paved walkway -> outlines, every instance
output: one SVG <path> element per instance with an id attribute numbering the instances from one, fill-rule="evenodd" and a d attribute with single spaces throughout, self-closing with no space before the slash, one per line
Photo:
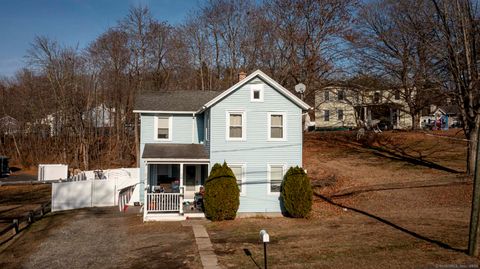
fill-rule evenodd
<path id="1" fill-rule="evenodd" d="M 197 246 L 200 256 L 202 264 L 204 269 L 215 269 L 222 268 L 218 264 L 217 258 L 213 250 L 213 246 L 211 242 L 208 234 L 203 224 L 206 221 L 198 221 L 195 220 L 191 221 L 186 221 L 181 224 L 184 226 L 192 226 Z"/>

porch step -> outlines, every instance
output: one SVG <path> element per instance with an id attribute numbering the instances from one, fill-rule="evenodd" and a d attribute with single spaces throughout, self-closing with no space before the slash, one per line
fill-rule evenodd
<path id="1" fill-rule="evenodd" d="M 164 213 L 149 213 L 144 217 L 144 221 L 183 221 L 187 218 L 185 216 L 180 214 Z"/>

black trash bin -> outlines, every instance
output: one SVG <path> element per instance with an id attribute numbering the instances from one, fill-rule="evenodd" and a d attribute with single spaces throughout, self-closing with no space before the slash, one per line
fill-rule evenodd
<path id="1" fill-rule="evenodd" d="M 3 177 L 9 175 L 10 171 L 8 163 L 8 158 L 5 156 L 0 156 L 0 177 Z"/>

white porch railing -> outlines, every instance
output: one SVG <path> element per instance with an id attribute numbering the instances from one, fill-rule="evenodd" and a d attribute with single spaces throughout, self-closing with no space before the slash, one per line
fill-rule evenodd
<path id="1" fill-rule="evenodd" d="M 147 213 L 150 212 L 181 212 L 181 193 L 147 193 L 147 204 L 146 202 Z"/>

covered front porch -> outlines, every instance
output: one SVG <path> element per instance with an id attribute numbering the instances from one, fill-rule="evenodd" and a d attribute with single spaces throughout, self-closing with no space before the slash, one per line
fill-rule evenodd
<path id="1" fill-rule="evenodd" d="M 143 155 L 145 163 L 145 170 L 144 217 L 144 221 L 155 220 L 182 220 L 188 217 L 204 217 L 203 208 L 203 187 L 209 171 L 209 161 L 204 154 L 198 154 L 198 150 L 203 151 L 203 145 L 190 144 L 184 145 L 178 145 L 166 144 L 168 145 L 151 144 L 150 148 L 146 146 Z M 172 149 L 176 158 L 172 158 Z"/>

